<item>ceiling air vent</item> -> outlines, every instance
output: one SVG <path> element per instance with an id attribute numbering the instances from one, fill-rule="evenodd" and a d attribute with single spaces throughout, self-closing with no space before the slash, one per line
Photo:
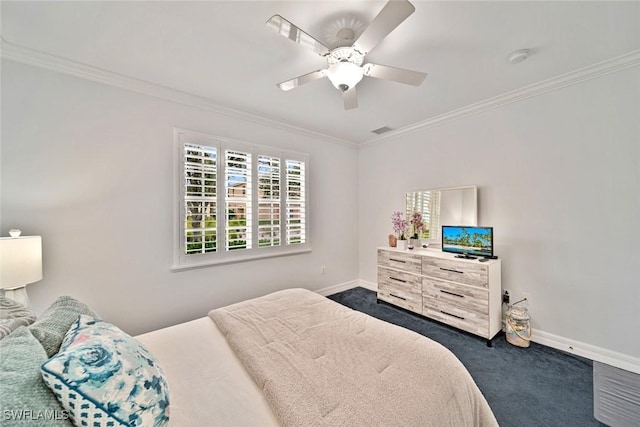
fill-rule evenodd
<path id="1" fill-rule="evenodd" d="M 376 134 L 379 135 L 389 132 L 394 130 L 394 129 L 387 126 L 383 126 L 383 127 L 373 130 L 371 132 Z"/>

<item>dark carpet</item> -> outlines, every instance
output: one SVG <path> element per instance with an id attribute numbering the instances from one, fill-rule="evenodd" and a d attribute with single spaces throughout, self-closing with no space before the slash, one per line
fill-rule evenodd
<path id="1" fill-rule="evenodd" d="M 593 417 L 592 361 L 534 343 L 529 348 L 521 348 L 508 344 L 503 333 L 494 339 L 493 347 L 487 347 L 486 340 L 405 311 L 388 304 L 376 302 L 376 293 L 365 288 L 355 288 L 329 296 L 329 298 L 346 306 L 388 322 L 404 327 L 439 342 L 453 352 L 469 371 L 492 409 L 501 427 L 604 426 Z"/>

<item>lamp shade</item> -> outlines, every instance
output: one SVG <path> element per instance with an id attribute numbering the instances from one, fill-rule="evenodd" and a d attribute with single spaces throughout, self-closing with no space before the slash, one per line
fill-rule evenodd
<path id="1" fill-rule="evenodd" d="M 0 289 L 11 289 L 18 288 L 42 279 L 42 245 L 40 236 L 24 236 L 26 237 L 8 238 L 0 238 Z"/>

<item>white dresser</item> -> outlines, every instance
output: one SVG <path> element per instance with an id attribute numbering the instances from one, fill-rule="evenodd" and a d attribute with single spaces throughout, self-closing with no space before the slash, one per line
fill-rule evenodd
<path id="1" fill-rule="evenodd" d="M 433 249 L 399 250 L 395 248 L 378 248 L 378 299 L 482 337 L 491 345 L 491 341 L 501 329 L 502 306 L 501 301 L 501 259 L 484 262 L 457 258 L 452 254 Z"/>

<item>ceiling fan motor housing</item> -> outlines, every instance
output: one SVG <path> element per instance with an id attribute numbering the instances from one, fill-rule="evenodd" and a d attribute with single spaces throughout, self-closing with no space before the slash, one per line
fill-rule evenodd
<path id="1" fill-rule="evenodd" d="M 354 64 L 358 66 L 362 65 L 365 56 L 361 54 L 356 50 L 352 47 L 339 47 L 332 50 L 327 57 L 328 62 L 329 66 L 342 62 L 348 62 Z"/>

